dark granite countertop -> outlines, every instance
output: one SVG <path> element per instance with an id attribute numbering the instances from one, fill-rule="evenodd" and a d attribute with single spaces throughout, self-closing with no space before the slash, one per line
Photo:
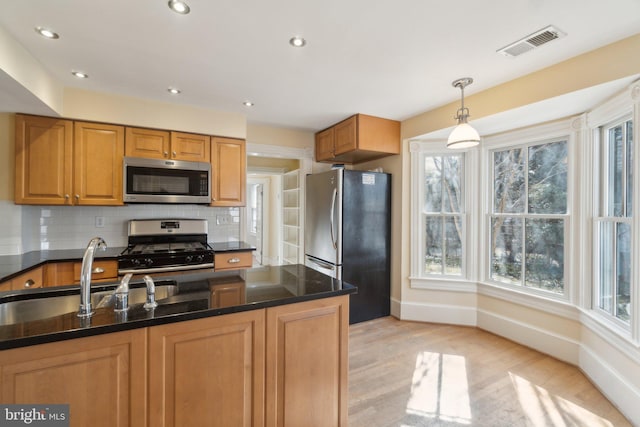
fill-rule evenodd
<path id="1" fill-rule="evenodd" d="M 214 252 L 236 252 L 251 251 L 255 251 L 256 249 L 255 247 L 245 242 L 241 241 L 236 241 L 232 242 L 209 242 L 209 245 L 213 248 Z"/>
<path id="2" fill-rule="evenodd" d="M 156 281 L 158 307 L 150 311 L 146 310 L 130 296 L 130 307 L 126 315 L 116 314 L 111 307 L 94 307 L 95 313 L 88 321 L 78 318 L 76 314 L 79 302 L 79 286 L 25 290 L 4 293 L 0 298 L 0 350 L 82 337 L 226 314 L 355 293 L 357 289 L 349 284 L 322 274 L 315 270 L 299 265 L 273 266 L 223 272 L 182 273 Z M 45 317 L 39 313 L 31 318 L 16 319 L 11 316 L 11 305 L 28 303 L 29 299 L 40 299 L 47 294 L 46 307 L 53 311 Z M 221 286 L 234 286 L 237 290 L 237 299 L 227 306 L 216 306 L 215 290 Z M 92 285 L 92 292 L 102 292 L 108 296 L 116 284 L 105 285 Z M 174 285 L 173 292 L 162 293 L 159 288 Z M 133 290 L 145 286 L 142 282 L 130 283 Z M 144 296 L 144 291 L 138 293 Z"/>
<path id="3" fill-rule="evenodd" d="M 84 248 L 82 249 L 46 250 L 29 252 L 19 255 L 14 255 L 0 256 L 0 282 L 11 279 L 28 270 L 42 265 L 48 262 L 56 262 L 81 261 L 85 250 Z M 217 242 L 209 243 L 215 252 L 231 252 L 252 251 L 257 249 L 245 242 L 239 241 L 233 242 Z M 95 253 L 95 259 L 115 259 L 126 247 L 109 247 L 104 251 L 98 249 Z"/>

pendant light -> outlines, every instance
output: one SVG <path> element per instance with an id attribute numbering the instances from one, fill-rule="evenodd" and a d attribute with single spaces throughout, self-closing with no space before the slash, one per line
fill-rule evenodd
<path id="1" fill-rule="evenodd" d="M 469 116 L 469 110 L 464 105 L 464 88 L 473 82 L 473 79 L 469 77 L 464 77 L 456 80 L 452 82 L 452 86 L 461 88 L 461 108 L 457 110 L 455 120 L 456 118 L 458 124 L 450 134 L 447 143 L 447 148 L 456 149 L 466 148 L 475 146 L 480 143 L 480 137 L 477 131 L 466 122 Z"/>

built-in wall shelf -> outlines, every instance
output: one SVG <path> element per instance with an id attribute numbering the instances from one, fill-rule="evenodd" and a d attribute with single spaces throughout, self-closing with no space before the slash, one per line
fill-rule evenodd
<path id="1" fill-rule="evenodd" d="M 282 240 L 283 260 L 285 264 L 299 264 L 300 236 L 300 172 L 297 168 L 296 170 L 285 173 L 282 180 L 282 202 L 283 206 L 282 217 Z"/>

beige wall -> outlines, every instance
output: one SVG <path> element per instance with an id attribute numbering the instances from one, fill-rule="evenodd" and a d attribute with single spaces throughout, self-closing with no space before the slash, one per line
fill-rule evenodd
<path id="1" fill-rule="evenodd" d="M 275 145 L 287 147 L 307 149 L 313 149 L 314 145 L 314 133 L 310 131 L 306 131 L 279 127 L 274 127 L 263 125 L 249 124 L 247 127 L 247 136 L 246 138 L 248 143 Z"/>
<path id="2" fill-rule="evenodd" d="M 14 123 L 14 114 L 8 113 L 0 113 L 0 200 L 13 200 L 14 196 L 14 184 L 15 164 L 14 159 L 15 155 L 14 132 L 15 134 Z"/>
<path id="3" fill-rule="evenodd" d="M 618 79 L 640 73 L 640 33 L 631 37 L 575 57 L 565 61 L 470 96 L 465 96 L 465 104 L 471 108 L 475 120 L 502 112 Z M 459 101 L 452 103 L 410 118 L 402 122 L 402 138 L 413 138 L 437 130 L 453 126 L 453 114 L 459 107 Z"/>
<path id="4" fill-rule="evenodd" d="M 68 118 L 115 123 L 120 124 L 164 129 L 240 138 L 246 138 L 246 118 L 243 114 L 217 111 L 185 105 L 174 104 L 118 95 L 94 92 L 73 88 L 65 88 L 63 116 Z"/>

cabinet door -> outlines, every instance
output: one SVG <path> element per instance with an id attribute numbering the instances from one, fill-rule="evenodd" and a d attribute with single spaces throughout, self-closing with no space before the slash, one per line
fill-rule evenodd
<path id="1" fill-rule="evenodd" d="M 245 141 L 243 140 L 219 137 L 212 137 L 212 206 L 245 206 L 246 181 L 246 154 Z"/>
<path id="2" fill-rule="evenodd" d="M 235 282 L 215 284 L 211 286 L 211 308 L 220 308 L 240 305 L 245 303 L 245 289 L 246 285 L 244 281 L 239 280 Z"/>
<path id="3" fill-rule="evenodd" d="M 276 307 L 267 309 L 266 400 L 266 427 L 294 427 L 303 426 L 326 427 L 347 426 L 348 406 L 347 384 L 348 366 L 348 295 Z"/>
<path id="4" fill-rule="evenodd" d="M 16 277 L 11 280 L 11 290 L 21 290 L 26 289 L 39 288 L 43 287 L 43 267 L 39 267 L 30 270 Z"/>
<path id="5" fill-rule="evenodd" d="M 339 155 L 356 149 L 358 147 L 357 143 L 358 139 L 357 130 L 358 121 L 357 123 L 358 116 L 353 116 L 339 123 L 334 126 L 335 130 L 335 155 Z"/>
<path id="6" fill-rule="evenodd" d="M 127 127 L 125 138 L 125 155 L 133 157 L 151 158 L 162 159 L 169 158 L 170 136 L 170 132 L 166 131 L 138 128 Z"/>
<path id="7" fill-rule="evenodd" d="M 74 262 L 69 261 L 67 262 L 48 262 L 44 267 L 44 287 L 51 287 L 69 285 L 76 283 L 79 283 L 80 277 L 75 277 L 74 270 Z"/>
<path id="8" fill-rule="evenodd" d="M 75 127 L 74 138 L 74 203 L 81 205 L 123 205 L 123 183 L 124 131 L 123 126 L 83 122 L 74 122 Z"/>
<path id="9" fill-rule="evenodd" d="M 167 427 L 195 426 L 262 427 L 264 419 L 264 309 L 156 326 L 149 329 L 149 382 L 150 398 L 149 425 Z"/>
<path id="10" fill-rule="evenodd" d="M 315 143 L 315 155 L 318 162 L 332 159 L 334 155 L 334 136 L 335 132 L 333 127 L 329 128 L 316 134 Z"/>
<path id="11" fill-rule="evenodd" d="M 15 139 L 16 143 L 15 152 L 16 163 L 15 170 L 16 175 L 15 184 L 15 204 L 35 204 L 58 205 L 71 204 L 72 178 L 72 172 L 73 126 L 71 121 L 52 118 L 32 116 L 17 114 L 15 120 L 16 130 Z"/>
<path id="12" fill-rule="evenodd" d="M 5 404 L 70 404 L 70 426 L 75 427 L 93 426 L 100 427 L 129 426 L 134 427 L 147 425 L 146 414 L 146 328 L 132 330 L 2 351 L 0 366 L 2 374 L 0 401 Z"/>
<path id="13" fill-rule="evenodd" d="M 204 162 L 210 162 L 210 137 L 205 135 L 176 132 L 171 132 L 171 147 L 170 158 L 174 160 L 180 160 Z"/>

